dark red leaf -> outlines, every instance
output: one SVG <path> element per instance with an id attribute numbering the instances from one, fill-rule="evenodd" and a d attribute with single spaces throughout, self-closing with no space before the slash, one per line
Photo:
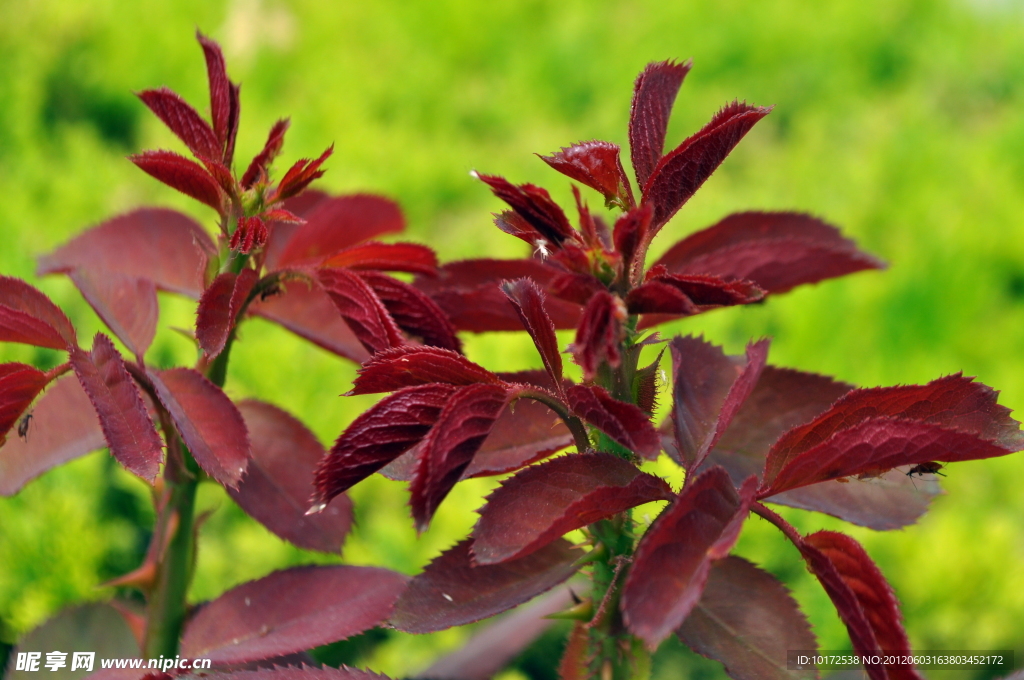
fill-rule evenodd
<path id="1" fill-rule="evenodd" d="M 324 174 L 325 170 L 320 169 L 323 164 L 333 153 L 333 143 L 316 160 L 302 159 L 296 162 L 286 173 L 278 185 L 274 200 L 283 200 L 296 195 L 301 192 L 313 181 L 319 178 Z"/>
<path id="2" fill-rule="evenodd" d="M 450 350 L 434 347 L 406 345 L 377 353 L 359 369 L 350 394 L 354 395 L 396 391 L 404 387 L 434 383 L 443 383 L 458 386 L 480 383 L 501 384 L 502 382 L 497 375 L 470 361 L 463 356 Z"/>
<path id="3" fill-rule="evenodd" d="M 527 277 L 532 279 L 542 287 L 546 287 L 560 272 L 556 269 L 537 260 L 502 260 L 481 259 L 452 262 L 440 268 L 437 277 L 418 277 L 413 284 L 432 298 L 452 321 L 459 330 L 475 332 L 500 331 L 522 331 L 521 320 L 500 289 L 500 281 Z M 557 329 L 575 328 L 580 316 L 581 308 L 576 304 L 556 299 L 548 299 L 546 308 Z"/>
<path id="4" fill-rule="evenodd" d="M 579 568 L 573 563 L 584 554 L 564 540 L 558 540 L 525 557 L 495 565 L 473 566 L 470 557 L 471 540 L 464 540 L 432 561 L 421 574 L 414 577 L 396 605 L 391 622 L 398 630 L 414 633 L 429 633 L 485 619 L 517 606 L 550 589 L 569 578 Z"/>
<path id="5" fill-rule="evenodd" d="M 542 237 L 550 244 L 557 246 L 567 239 L 575 239 L 575 233 L 563 211 L 551 198 L 546 190 L 531 184 L 514 185 L 502 177 L 476 173 L 477 177 L 489 186 L 494 194 L 505 202 Z"/>
<path id="6" fill-rule="evenodd" d="M 643 203 L 650 203 L 654 206 L 653 232 L 657 232 L 712 174 L 753 125 L 769 113 L 771 108 L 749 106 L 745 103 L 733 102 L 719 111 L 706 126 L 660 160 L 643 186 Z"/>
<path id="7" fill-rule="evenodd" d="M 111 453 L 126 469 L 151 483 L 155 480 L 162 457 L 163 443 L 155 430 L 138 388 L 130 377 L 122 359 L 109 338 L 99 333 L 95 336 L 91 353 L 77 348 L 71 349 L 70 360 L 73 368 L 96 412 Z"/>
<path id="8" fill-rule="evenodd" d="M 339 251 L 322 262 L 321 266 L 332 267 L 344 267 L 353 269 L 368 270 L 397 271 L 433 275 L 437 268 L 437 259 L 434 251 L 425 246 L 412 243 L 383 243 L 373 241 L 355 245 Z"/>
<path id="9" fill-rule="evenodd" d="M 339 552 L 352 523 L 352 504 L 346 495 L 337 496 L 321 513 L 307 515 L 315 469 L 325 455 L 324 449 L 314 434 L 292 415 L 270 404 L 246 399 L 238 404 L 252 443 L 252 456 L 243 479 L 236 490 L 229 489 L 228 493 L 247 513 L 280 537 L 302 548 L 327 552 Z"/>
<path id="10" fill-rule="evenodd" d="M 510 472 L 548 456 L 572 444 L 573 439 L 563 421 L 545 405 L 529 399 L 522 399 L 501 413 L 488 436 L 464 473 L 464 477 L 487 476 Z"/>
<path id="11" fill-rule="evenodd" d="M 363 271 L 358 274 L 371 288 L 384 305 L 391 318 L 398 327 L 414 338 L 426 345 L 438 347 L 461 353 L 462 347 L 455 327 L 436 303 L 425 294 L 412 286 L 380 272 Z"/>
<path id="12" fill-rule="evenodd" d="M 539 286 L 530 278 L 522 278 L 517 280 L 503 283 L 502 290 L 511 302 L 524 327 L 530 335 L 541 356 L 545 366 L 557 389 L 561 390 L 562 372 L 562 362 L 554 325 L 545 308 L 545 297 Z"/>
<path id="13" fill-rule="evenodd" d="M 225 144 L 223 158 L 226 165 L 231 166 L 233 158 L 240 116 L 240 84 L 229 83 L 229 112 L 227 128 L 227 137 Z"/>
<path id="14" fill-rule="evenodd" d="M 817 644 L 809 622 L 783 584 L 770 574 L 741 558 L 731 555 L 712 564 L 702 596 L 676 633 L 682 642 L 698 653 L 722 663 L 729 677 L 738 680 L 788 680 L 817 678 L 815 669 L 793 670 L 787 669 L 787 650 L 817 650 Z"/>
<path id="15" fill-rule="evenodd" d="M 606 287 L 595 276 L 568 272 L 556 276 L 546 288 L 554 296 L 559 299 L 551 300 L 551 304 L 558 304 L 566 301 L 585 306 L 593 296 L 607 291 Z M 579 315 L 577 308 L 577 318 Z"/>
<path id="16" fill-rule="evenodd" d="M 661 450 L 660 437 L 646 414 L 635 405 L 619 401 L 611 397 L 606 390 L 597 386 L 574 385 L 566 390 L 567 403 L 574 414 L 602 431 L 615 441 L 638 455 L 652 460 L 658 456 Z"/>
<path id="17" fill-rule="evenodd" d="M 280 324 L 300 336 L 329 351 L 358 363 L 365 361 L 371 356 L 339 314 L 327 293 L 316 283 L 308 284 L 296 282 L 288 285 L 285 293 L 254 300 L 250 306 L 251 312 Z"/>
<path id="18" fill-rule="evenodd" d="M 4 444 L 7 435 L 24 412 L 48 383 L 50 378 L 45 374 L 32 366 L 19 363 L 5 363 L 0 365 L 0 447 Z"/>
<path id="19" fill-rule="evenodd" d="M 106 442 L 95 411 L 77 379 L 69 375 L 57 379 L 34 406 L 26 438 L 10 437 L 0 450 L 0 495 L 10 496 L 16 493 L 29 481 L 47 470 L 106 446 Z"/>
<path id="20" fill-rule="evenodd" d="M 746 479 L 738 493 L 724 468 L 712 468 L 686 484 L 675 502 L 662 512 L 639 542 L 622 594 L 621 606 L 627 627 L 653 649 L 684 621 L 701 597 L 712 562 L 726 557 L 737 539 L 756 490 L 756 478 Z"/>
<path id="21" fill-rule="evenodd" d="M 858 249 L 853 241 L 844 238 L 836 228 L 808 215 L 788 212 L 748 212 L 730 215 L 714 225 L 684 238 L 667 251 L 657 262 L 673 273 L 714 275 L 727 279 L 744 279 L 752 281 L 769 293 L 782 293 L 800 284 L 812 283 L 867 269 L 884 269 L 884 263 Z"/>
<path id="22" fill-rule="evenodd" d="M 627 318 L 627 310 L 621 299 L 606 291 L 601 291 L 591 297 L 584 310 L 578 326 L 574 342 L 570 348 L 577 364 L 582 367 L 585 380 L 592 380 L 603 362 L 617 368 L 621 359 L 619 348 L 624 332 L 624 323 Z"/>
<path id="23" fill-rule="evenodd" d="M 459 480 L 492 428 L 500 414 L 508 404 L 510 396 L 508 386 L 491 384 L 475 384 L 460 388 L 452 394 L 426 439 L 418 457 L 416 470 L 410 487 L 412 512 L 418 528 L 424 531 L 440 503 Z"/>
<path id="24" fill-rule="evenodd" d="M 157 396 L 170 415 L 185 445 L 205 472 L 226 487 L 236 488 L 244 473 L 250 456 L 250 440 L 245 424 L 237 408 L 221 389 L 195 370 L 186 368 L 176 368 L 163 371 L 150 371 L 148 375 L 154 386 Z"/>
<path id="25" fill-rule="evenodd" d="M 93 279 L 114 273 L 129 277 L 151 280 L 160 289 L 198 298 L 204 289 L 204 277 L 208 260 L 217 254 L 216 246 L 200 225 L 188 216 L 168 209 L 145 208 L 116 217 L 86 231 L 48 255 L 40 258 L 37 274 L 41 275 L 78 269 L 88 271 Z"/>
<path id="26" fill-rule="evenodd" d="M 296 228 L 281 250 L 274 264 L 275 270 L 297 264 L 310 265 L 320 264 L 329 257 L 361 241 L 388 233 L 401 232 L 405 227 L 405 221 L 397 204 L 382 197 L 364 194 L 335 197 L 320 201 L 308 214 L 300 213 L 307 221 Z"/>
<path id="27" fill-rule="evenodd" d="M 374 672 L 342 666 L 338 668 L 327 666 L 322 667 L 306 665 L 298 665 L 280 666 L 276 665 L 271 668 L 257 668 L 253 670 L 236 670 L 225 672 L 206 672 L 202 675 L 213 680 L 390 680 L 388 677 Z"/>
<path id="28" fill-rule="evenodd" d="M 652 276 L 647 282 L 630 291 L 626 299 L 631 314 L 668 314 L 678 316 L 688 316 L 721 307 L 759 302 L 764 296 L 764 291 L 750 281 L 740 280 L 727 281 L 716 276 L 696 275 L 669 275 Z"/>
<path id="29" fill-rule="evenodd" d="M 678 91 L 693 62 L 678 64 L 671 61 L 650 63 L 635 81 L 629 127 L 629 136 L 632 163 L 639 187 L 644 187 L 653 171 L 662 157 L 668 121 Z"/>
<path id="30" fill-rule="evenodd" d="M 290 125 L 289 119 L 281 119 L 274 124 L 269 133 L 263 149 L 255 156 L 246 170 L 241 180 L 241 187 L 246 190 L 251 188 L 261 176 L 265 176 L 270 164 L 279 154 L 283 146 L 285 134 Z"/>
<path id="31" fill-rule="evenodd" d="M 569 147 L 565 147 L 549 156 L 540 156 L 549 166 L 603 194 L 607 203 L 629 207 L 635 204 L 630 184 L 621 163 L 619 146 L 609 142 L 595 140 L 577 143 Z"/>
<path id="32" fill-rule="evenodd" d="M 241 217 L 230 239 L 230 248 L 234 251 L 245 254 L 261 249 L 269 237 L 269 230 L 263 219 L 259 216 Z"/>
<path id="33" fill-rule="evenodd" d="M 647 235 L 653 213 L 649 205 L 628 211 L 617 220 L 613 229 L 613 237 L 616 250 L 621 257 L 624 276 L 632 285 L 640 282 L 644 262 L 635 260 Z"/>
<path id="34" fill-rule="evenodd" d="M 902 625 L 898 603 L 890 585 L 859 543 L 849 536 L 829 531 L 821 531 L 803 538 L 798 546 L 811 571 L 817 576 L 833 602 L 850 635 L 854 651 L 861 654 L 876 654 L 881 651 L 910 653 L 910 645 Z M 912 665 L 894 665 L 886 667 L 874 664 L 864 664 L 871 679 L 896 679 L 919 680 L 921 676 Z"/>
<path id="35" fill-rule="evenodd" d="M 0 341 L 17 342 L 56 349 L 65 350 L 77 344 L 75 329 L 64 313 L 43 293 L 19 279 L 0 275 Z"/>
<path id="36" fill-rule="evenodd" d="M 145 172 L 169 186 L 205 204 L 219 212 L 223 212 L 222 197 L 222 189 L 214 177 L 200 165 L 171 151 L 156 150 L 130 156 L 129 159 Z"/>
<path id="37" fill-rule="evenodd" d="M 673 361 L 674 398 L 672 419 L 679 462 L 688 470 L 696 469 L 720 439 L 739 409 L 752 392 L 765 365 L 769 343 L 766 339 L 748 346 L 745 361 L 739 357 L 727 357 L 721 349 L 697 337 L 676 337 L 670 344 Z"/>
<path id="38" fill-rule="evenodd" d="M 319 269 L 316 273 L 319 282 L 357 338 L 371 354 L 390 348 L 399 346 L 405 343 L 400 331 L 382 302 L 367 283 L 357 275 L 344 269 Z"/>
<path id="39" fill-rule="evenodd" d="M 219 45 L 197 31 L 197 38 L 203 50 L 206 63 L 210 95 L 210 102 L 212 127 L 220 148 L 222 152 L 215 157 L 222 158 L 223 150 L 226 145 L 231 114 L 231 85 L 227 75 L 225 61 Z M 229 163 L 231 158 L 226 158 Z"/>
<path id="40" fill-rule="evenodd" d="M 408 579 L 403 575 L 386 569 L 349 566 L 303 566 L 276 572 L 266 577 L 240 585 L 199 609 L 186 625 L 181 642 L 182 656 L 208 658 L 219 664 L 239 663 L 276 657 L 344 639 L 380 624 L 389 616 Z"/>
<path id="41" fill-rule="evenodd" d="M 155 284 L 148 279 L 125 276 L 116 272 L 98 272 L 91 268 L 73 270 L 68 274 L 86 300 L 116 337 L 122 341 L 129 351 L 141 358 L 147 351 L 155 336 L 159 310 Z"/>
<path id="42" fill-rule="evenodd" d="M 197 310 L 196 337 L 201 347 L 210 358 L 216 357 L 223 349 L 238 320 L 239 314 L 258 278 L 258 274 L 254 270 L 246 268 L 238 274 L 227 272 L 220 274 L 203 293 Z"/>
<path id="43" fill-rule="evenodd" d="M 210 125 L 186 102 L 177 94 L 166 88 L 147 90 L 137 94 L 146 105 L 189 149 L 195 156 L 211 159 L 221 159 L 223 147 Z"/>
<path id="44" fill-rule="evenodd" d="M 316 474 L 316 497 L 318 504 L 326 503 L 358 482 L 372 474 L 420 442 L 435 424 L 443 409 L 457 388 L 450 385 L 434 383 L 404 388 L 385 398 L 361 415 L 340 435 L 330 452 L 321 462 Z"/>
<path id="45" fill-rule="evenodd" d="M 668 484 L 659 478 L 642 472 L 634 465 L 614 455 L 605 453 L 569 454 L 526 469 L 507 480 L 489 496 L 474 531 L 472 553 L 477 564 L 492 564 L 522 557 L 548 544 L 571 531 L 648 502 L 672 500 L 675 496 Z"/>

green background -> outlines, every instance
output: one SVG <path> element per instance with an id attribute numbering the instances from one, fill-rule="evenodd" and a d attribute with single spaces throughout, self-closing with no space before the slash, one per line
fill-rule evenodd
<path id="1" fill-rule="evenodd" d="M 826 218 L 890 264 L 890 268 L 799 289 L 759 307 L 717 312 L 673 326 L 671 332 L 702 332 L 736 354 L 750 337 L 772 336 L 771 362 L 832 375 L 864 386 L 914 383 L 962 370 L 1001 390 L 1003 404 L 1024 408 L 1024 4 L 1011 0 L 891 0 L 887 2 L 492 2 L 370 3 L 252 0 L 158 3 L 4 1 L 0 5 L 0 271 L 37 284 L 67 310 L 86 338 L 100 326 L 67 280 L 34 278 L 34 258 L 111 215 L 148 203 L 179 208 L 213 225 L 211 213 L 134 169 L 124 155 L 148 148 L 182 148 L 130 93 L 166 84 L 206 111 L 205 68 L 193 36 L 196 26 L 224 44 L 230 75 L 243 83 L 239 159 L 252 157 L 277 117 L 292 116 L 283 163 L 336 146 L 322 189 L 375 191 L 399 200 L 409 220 L 409 237 L 429 242 L 445 261 L 470 256 L 520 257 L 524 247 L 489 224 L 500 203 L 467 174 L 473 168 L 543 185 L 566 202 L 569 183 L 533 156 L 582 139 L 606 139 L 624 145 L 632 80 L 649 60 L 693 57 L 694 68 L 681 90 L 667 140 L 674 146 L 733 98 L 777 106 L 662 233 L 654 252 L 735 210 L 798 209 Z M 1024 460 L 1019 456 L 950 466 L 943 496 L 919 524 L 888 534 L 852 529 L 891 580 L 901 601 L 912 643 L 918 649 L 1015 649 L 1024 661 Z M 99 453 L 45 475 L 0 505 L 0 637 L 15 638 L 72 602 L 110 596 L 96 585 L 137 565 L 152 518 L 146 488 Z M 256 320 L 234 352 L 227 389 L 233 397 L 258 396 L 295 412 L 327 443 L 372 400 L 338 398 L 351 382 L 354 367 Z M 460 484 L 418 542 L 408 518 L 404 486 L 374 477 L 355 489 L 358 526 L 345 549 L 345 561 L 413 572 L 469 530 L 488 482 Z M 214 512 L 203 526 L 194 599 L 204 599 L 282 566 L 332 558 L 303 553 L 272 537 L 213 487 L 201 490 L 201 506 Z M 792 549 L 762 522 L 750 521 L 738 550 L 786 580 L 808 612 L 825 650 L 849 646 L 844 629 Z M 361 661 L 393 675 L 415 672 L 468 635 L 457 630 L 426 637 L 391 637 Z M 541 362 L 521 334 L 467 338 L 469 357 L 498 370 L 538 367 Z M 660 677 L 714 675 L 717 665 L 670 648 L 659 659 Z M 158 366 L 195 360 L 187 342 L 163 331 L 148 358 Z M 188 302 L 163 298 L 164 325 L 191 326 L 194 311 Z M 844 525 L 820 514 L 785 512 L 803 531 Z M 54 363 L 55 357 L 18 346 L 2 346 L 0 359 Z"/>

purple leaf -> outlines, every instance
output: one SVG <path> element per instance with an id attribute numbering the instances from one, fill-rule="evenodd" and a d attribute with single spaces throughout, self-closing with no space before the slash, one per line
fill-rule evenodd
<path id="1" fill-rule="evenodd" d="M 464 473 L 464 477 L 495 475 L 513 471 L 550 455 L 573 444 L 573 438 L 562 420 L 543 403 L 527 399 L 522 399 L 501 413 L 481 447 Z"/>
<path id="2" fill-rule="evenodd" d="M 221 159 L 223 147 L 210 125 L 186 102 L 177 94 L 166 88 L 147 90 L 137 94 L 146 105 L 189 149 L 195 156 L 211 159 Z"/>
<path id="3" fill-rule="evenodd" d="M 567 403 L 574 414 L 600 430 L 621 445 L 642 457 L 652 459 L 657 457 L 661 449 L 660 437 L 646 414 L 635 405 L 619 401 L 611 397 L 606 390 L 597 386 L 575 385 L 566 390 Z"/>
<path id="4" fill-rule="evenodd" d="M 816 678 L 818 674 L 813 668 L 795 671 L 787 669 L 787 650 L 817 650 L 817 644 L 809 622 L 783 584 L 770 574 L 739 557 L 728 556 L 713 564 L 700 600 L 676 632 L 681 641 L 695 651 L 724 665 L 729 677 L 738 680 L 784 680 Z"/>
<path id="5" fill-rule="evenodd" d="M 167 185 L 222 213 L 224 209 L 222 202 L 222 189 L 214 177 L 199 164 L 173 152 L 160 150 L 153 150 L 130 156 L 129 160 L 148 174 Z"/>
<path id="6" fill-rule="evenodd" d="M 66 350 L 77 345 L 75 330 L 65 315 L 46 295 L 23 281 L 12 277 L 0 276 L 0 341 L 24 343 L 36 346 L 62 350 Z"/>
<path id="7" fill-rule="evenodd" d="M 646 239 L 653 213 L 652 208 L 648 205 L 625 212 L 616 222 L 613 229 L 613 237 L 616 251 L 620 254 L 625 279 L 632 284 L 638 283 L 641 278 L 644 263 L 636 259 Z"/>
<path id="8" fill-rule="evenodd" d="M 71 351 L 70 362 L 96 412 L 111 453 L 126 469 L 151 483 L 155 480 L 162 457 L 163 443 L 155 430 L 138 388 L 129 375 L 121 356 L 107 337 L 99 333 L 95 336 L 91 353 L 77 348 Z"/>
<path id="9" fill-rule="evenodd" d="M 836 228 L 808 215 L 788 212 L 747 212 L 730 215 L 711 227 L 694 233 L 678 242 L 659 259 L 655 266 L 663 265 L 672 273 L 713 275 L 728 279 L 743 279 L 752 281 L 769 293 L 781 293 L 801 284 L 812 283 L 868 269 L 884 269 L 884 263 L 858 249 L 855 243 L 843 237 Z"/>
<path id="10" fill-rule="evenodd" d="M 653 234 L 661 228 L 713 173 L 753 125 L 769 113 L 771 108 L 749 106 L 744 103 L 734 102 L 720 110 L 704 128 L 686 140 L 673 151 L 662 158 L 643 185 L 643 203 L 650 203 L 654 206 Z"/>
<path id="11" fill-rule="evenodd" d="M 7 435 L 21 416 L 48 383 L 50 378 L 46 374 L 31 366 L 19 363 L 5 363 L 0 365 L 0 448 L 4 444 Z"/>
<path id="12" fill-rule="evenodd" d="M 382 302 L 367 283 L 356 274 L 344 269 L 318 269 L 316 275 L 320 284 L 330 297 L 336 308 L 357 338 L 371 354 L 404 344 L 404 338 Z"/>
<path id="13" fill-rule="evenodd" d="M 239 273 L 227 272 L 220 274 L 203 293 L 197 310 L 196 331 L 196 339 L 208 357 L 214 358 L 223 350 L 238 320 L 239 315 L 259 277 L 255 270 L 246 268 Z"/>
<path id="14" fill-rule="evenodd" d="M 175 368 L 163 371 L 152 371 L 148 373 L 161 404 L 167 409 L 185 445 L 202 469 L 221 484 L 236 489 L 244 473 L 250 456 L 250 442 L 245 423 L 236 407 L 223 391 L 194 369 Z"/>
<path id="15" fill-rule="evenodd" d="M 653 649 L 683 622 L 700 599 L 712 562 L 724 558 L 737 540 L 742 525 L 747 516 L 756 486 L 756 478 L 746 479 L 738 493 L 724 469 L 714 467 L 686 484 L 676 500 L 654 522 L 638 544 L 628 576 L 623 588 L 621 606 L 627 627 Z"/>
<path id="16" fill-rule="evenodd" d="M 428 345 L 461 352 L 462 346 L 454 326 L 437 304 L 426 295 L 411 285 L 379 272 L 362 271 L 358 274 L 371 288 L 384 305 L 396 325 L 408 334 Z"/>
<path id="17" fill-rule="evenodd" d="M 607 204 L 615 203 L 622 206 L 631 206 L 635 203 L 629 182 L 621 163 L 619 146 L 609 142 L 595 140 L 578 143 L 554 153 L 550 156 L 540 156 L 548 165 L 569 177 L 589 186 L 604 195 Z"/>
<path id="18" fill-rule="evenodd" d="M 531 227 L 550 244 L 557 246 L 567 239 L 574 239 L 576 234 L 562 210 L 551 198 L 546 190 L 531 184 L 514 185 L 502 177 L 477 173 L 477 177 L 489 186 L 494 194 L 505 202 Z"/>
<path id="19" fill-rule="evenodd" d="M 502 283 L 502 290 L 511 302 L 523 325 L 532 338 L 555 385 L 560 389 L 562 377 L 562 362 L 554 325 L 545 308 L 544 294 L 535 282 L 527 278 Z"/>
<path id="20" fill-rule="evenodd" d="M 155 284 L 149 279 L 125 276 L 115 272 L 101 272 L 91 269 L 72 269 L 70 277 L 83 296 L 111 331 L 137 357 L 143 357 L 154 339 L 159 313 Z"/>
<path id="21" fill-rule="evenodd" d="M 424 346 L 405 345 L 377 353 L 360 368 L 349 394 L 354 395 L 396 391 L 403 387 L 433 383 L 443 383 L 451 385 L 462 386 L 478 383 L 501 384 L 502 380 L 495 374 L 472 362 L 460 354 L 446 349 Z"/>
<path id="22" fill-rule="evenodd" d="M 634 465 L 614 455 L 605 453 L 569 454 L 529 468 L 507 480 L 489 496 L 473 533 L 473 555 L 477 564 L 494 564 L 524 556 L 548 544 L 571 531 L 648 502 L 673 500 L 675 496 L 669 486 L 659 478 L 642 472 Z"/>
<path id="23" fill-rule="evenodd" d="M 228 489 L 228 493 L 247 513 L 280 537 L 302 548 L 327 552 L 339 552 L 352 523 L 352 504 L 346 495 L 337 496 L 321 513 L 306 515 L 316 468 L 326 453 L 314 434 L 290 414 L 270 404 L 249 400 L 238 404 L 252 443 L 252 456 L 243 479 L 236 490 Z"/>
<path id="24" fill-rule="evenodd" d="M 650 63 L 635 81 L 629 126 L 629 136 L 632 163 L 639 187 L 644 187 L 653 171 L 662 157 L 668 121 L 678 91 L 693 62 L 678 64 L 671 61 Z"/>
<path id="25" fill-rule="evenodd" d="M 347 566 L 303 566 L 276 572 L 264 578 L 242 584 L 199 609 L 186 625 L 181 642 L 182 656 L 208 658 L 219 664 L 239 663 L 276 657 L 344 639 L 380 624 L 390 615 L 395 602 L 407 583 L 407 577 L 387 569 Z"/>
<path id="26" fill-rule="evenodd" d="M 721 307 L 748 304 L 762 300 L 765 292 L 750 281 L 738 280 L 728 281 L 715 276 L 662 274 L 651 277 L 643 284 L 630 291 L 627 297 L 629 312 L 633 314 L 662 314 L 676 317 L 693 315 Z M 644 323 L 645 328 L 656 324 Z"/>
<path id="27" fill-rule="evenodd" d="M 276 268 L 300 265 L 316 265 L 333 255 L 362 241 L 388 233 L 401 232 L 405 227 L 405 221 L 397 204 L 390 200 L 378 196 L 363 194 L 355 194 L 330 198 L 320 202 L 307 214 L 302 215 L 307 221 L 295 229 L 281 251 L 275 264 Z"/>
<path id="28" fill-rule="evenodd" d="M 396 605 L 390 622 L 398 629 L 412 633 L 429 633 L 485 619 L 517 606 L 565 581 L 577 571 L 576 560 L 584 555 L 565 540 L 558 540 L 523 558 L 495 565 L 473 566 L 470 559 L 470 540 L 464 540 L 432 561 L 421 574 L 414 577 Z"/>
<path id="29" fill-rule="evenodd" d="M 591 297 L 584 310 L 578 326 L 574 342 L 570 348 L 577 363 L 582 368 L 585 380 L 592 380 L 603 363 L 617 368 L 621 359 L 619 348 L 624 332 L 624 323 L 627 318 L 627 311 L 621 299 L 606 291 L 601 291 Z"/>

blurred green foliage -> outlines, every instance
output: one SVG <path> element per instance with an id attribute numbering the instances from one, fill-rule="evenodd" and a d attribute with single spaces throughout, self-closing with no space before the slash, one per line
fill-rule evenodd
<path id="1" fill-rule="evenodd" d="M 890 270 L 807 287 L 753 308 L 727 310 L 675 325 L 674 332 L 701 332 L 737 353 L 750 336 L 773 336 L 771 361 L 867 385 L 919 382 L 960 370 L 1002 390 L 1004 404 L 1024 407 L 1024 6 L 1014 0 L 687 2 L 579 0 L 484 3 L 454 0 L 364 3 L 263 0 L 157 3 L 38 0 L 0 3 L 0 269 L 37 284 L 67 310 L 87 338 L 100 323 L 66 280 L 33 278 L 34 257 L 111 215 L 146 203 L 177 207 L 213 225 L 210 214 L 139 172 L 123 158 L 130 151 L 179 145 L 130 93 L 166 84 L 205 109 L 205 70 L 192 34 L 197 26 L 224 44 L 232 77 L 243 82 L 239 158 L 256 153 L 274 119 L 292 116 L 283 162 L 336 148 L 321 186 L 334 191 L 370 190 L 397 198 L 408 215 L 410 236 L 433 244 L 443 258 L 522 255 L 522 245 L 496 231 L 488 217 L 500 204 L 466 174 L 474 168 L 548 186 L 560 200 L 569 198 L 568 183 L 533 156 L 581 139 L 604 138 L 624 145 L 632 79 L 648 60 L 693 57 L 696 66 L 682 88 L 668 136 L 676 144 L 734 97 L 776 107 L 669 226 L 654 249 L 740 209 L 800 209 L 824 217 L 890 263 Z M 1024 493 L 1024 458 L 954 464 L 943 484 L 949 492 L 919 524 L 890 534 L 852 529 L 887 574 L 901 599 L 913 645 L 921 649 L 1024 649 Z M 96 453 L 44 476 L 0 506 L 0 634 L 18 636 L 71 602 L 110 596 L 96 585 L 130 568 L 144 547 L 152 517 L 146 488 Z M 234 354 L 227 389 L 234 397 L 258 396 L 293 411 L 328 443 L 370 400 L 342 398 L 355 369 L 261 321 L 252 321 Z M 345 549 L 345 560 L 412 572 L 469 530 L 488 481 L 459 485 L 420 541 L 410 525 L 402 486 L 376 477 L 356 488 L 357 527 Z M 250 520 L 217 488 L 202 488 L 201 507 L 213 512 L 203 526 L 194 599 L 210 598 L 235 584 L 295 563 L 334 560 L 290 548 Z M 829 602 L 779 535 L 754 518 L 744 532 L 738 551 L 784 578 L 806 609 L 826 650 L 849 645 Z M 416 671 L 468 635 L 460 629 L 426 637 L 387 636 L 360 661 L 395 676 Z M 469 356 L 496 369 L 517 369 L 541 365 L 524 337 L 500 335 L 468 339 Z M 679 677 L 678 663 L 702 678 L 719 672 L 675 647 L 663 653 L 657 677 Z M 183 339 L 165 331 L 148 357 L 156 366 L 195 360 Z M 164 325 L 191 326 L 193 309 L 187 301 L 164 298 Z M 793 511 L 784 513 L 803 530 L 843 526 L 829 517 Z M 54 363 L 50 353 L 3 345 L 0 359 Z M 528 662 L 506 677 L 526 677 Z"/>

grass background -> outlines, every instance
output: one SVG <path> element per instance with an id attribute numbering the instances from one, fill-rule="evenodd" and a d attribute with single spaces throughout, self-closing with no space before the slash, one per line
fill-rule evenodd
<path id="1" fill-rule="evenodd" d="M 548 186 L 558 199 L 568 198 L 568 183 L 533 156 L 585 138 L 607 139 L 624 145 L 632 80 L 647 61 L 693 57 L 695 65 L 680 94 L 667 139 L 674 145 L 733 98 L 777 106 L 664 231 L 655 251 L 737 209 L 799 209 L 824 217 L 891 264 L 889 269 L 799 289 L 755 308 L 726 310 L 674 325 L 673 332 L 702 332 L 735 354 L 751 336 L 773 336 L 771 361 L 867 385 L 921 382 L 960 370 L 1002 390 L 1003 404 L 1024 408 L 1024 7 L 1017 0 L 948 0 L 717 2 L 612 1 L 372 3 L 253 0 L 159 3 L 38 1 L 0 5 L 0 271 L 37 284 L 66 309 L 87 338 L 100 324 L 67 280 L 34 278 L 34 258 L 92 224 L 141 204 L 172 205 L 212 224 L 211 215 L 136 170 L 123 156 L 142 149 L 181 147 L 130 93 L 165 84 L 205 108 L 205 69 L 192 34 L 197 27 L 223 43 L 232 77 L 243 82 L 239 159 L 255 154 L 274 119 L 292 116 L 283 162 L 336 147 L 321 186 L 333 191 L 370 190 L 396 198 L 407 213 L 410 237 L 431 243 L 445 261 L 470 256 L 519 257 L 522 247 L 489 225 L 498 202 L 467 174 L 474 168 Z M 911 641 L 919 649 L 1015 649 L 1024 662 L 1024 498 L 1020 491 L 1024 460 L 1019 456 L 951 466 L 942 496 L 918 525 L 888 534 L 852 529 L 891 580 L 903 604 Z M 110 596 L 96 585 L 135 566 L 152 519 L 145 488 L 98 453 L 45 475 L 15 497 L 0 500 L 0 636 L 13 640 L 71 602 Z M 252 321 L 234 354 L 227 389 L 234 397 L 258 396 L 295 412 L 327 443 L 371 400 L 338 398 L 351 382 L 353 367 L 264 322 Z M 411 573 L 468 531 L 488 482 L 462 484 L 443 505 L 432 529 L 417 541 L 408 518 L 403 487 L 375 477 L 355 489 L 358 527 L 345 548 L 346 562 L 382 565 Z M 216 488 L 202 488 L 201 507 L 215 511 L 203 527 L 194 597 L 197 601 L 286 565 L 335 559 L 294 550 L 248 519 Z M 745 530 L 738 550 L 786 580 L 809 614 L 824 650 L 848 647 L 845 631 L 791 548 L 754 520 Z M 363 656 L 362 663 L 395 676 L 414 672 L 467 636 L 457 630 L 426 637 L 390 637 Z M 496 369 L 517 369 L 541 365 L 521 334 L 467 338 L 470 357 Z M 674 648 L 660 654 L 658 677 L 714 677 L 718 667 Z M 159 366 L 195 360 L 189 347 L 171 333 L 161 333 L 148 359 Z M 162 298 L 164 325 L 191 325 L 193 310 L 188 302 Z M 55 356 L 19 346 L 1 346 L 0 359 L 53 364 Z M 785 514 L 805 530 L 842 525 L 828 517 L 794 511 Z M 523 664 L 507 677 L 547 677 Z"/>

